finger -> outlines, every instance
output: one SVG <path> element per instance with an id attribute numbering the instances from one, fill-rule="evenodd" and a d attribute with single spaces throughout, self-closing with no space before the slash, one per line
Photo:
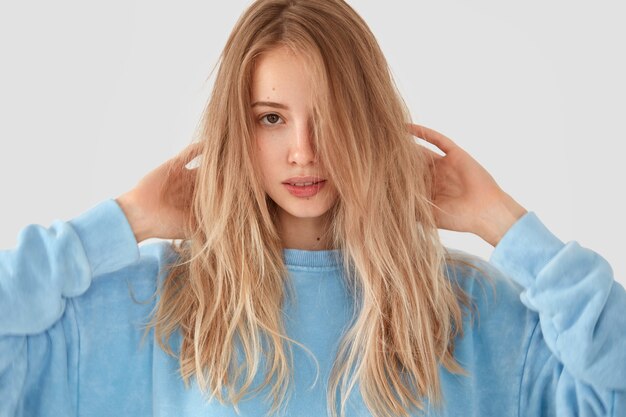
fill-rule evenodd
<path id="1" fill-rule="evenodd" d="M 457 146 L 451 139 L 440 133 L 434 130 L 421 125 L 413 124 L 408 124 L 407 126 L 410 133 L 433 144 L 446 153 L 446 154 L 454 148 Z"/>
<path id="2" fill-rule="evenodd" d="M 415 145 L 418 146 L 418 151 L 423 152 L 429 157 L 434 160 L 437 160 L 443 158 L 443 156 L 422 145 L 415 141 Z"/>

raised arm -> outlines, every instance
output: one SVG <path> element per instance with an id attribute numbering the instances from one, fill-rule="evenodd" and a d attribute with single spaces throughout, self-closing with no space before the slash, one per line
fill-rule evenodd
<path id="1" fill-rule="evenodd" d="M 132 190 L 114 199 L 106 200 L 69 222 L 56 221 L 49 227 L 31 224 L 19 232 L 17 248 L 0 252 L 0 416 L 71 416 L 76 414 L 79 370 L 98 368 L 107 352 L 97 348 L 113 342 L 118 350 L 133 353 L 118 359 L 116 365 L 107 364 L 106 380 L 128 377 L 128 370 L 137 364 L 137 334 L 134 322 L 145 318 L 145 310 L 132 306 L 125 280 L 130 278 L 142 288 L 144 293 L 151 294 L 155 280 L 154 274 L 160 270 L 163 245 L 143 246 L 147 255 L 141 262 L 138 242 L 148 238 L 182 238 L 183 222 L 188 214 L 195 171 L 183 168 L 198 152 L 199 146 L 195 144 L 146 175 Z M 122 320 L 115 323 L 116 332 L 102 333 L 102 327 L 111 326 L 111 320 Z M 129 409 L 139 409 L 150 402 L 128 404 Z M 95 289 L 92 280 L 101 275 L 110 277 L 99 282 Z M 83 399 L 89 390 L 83 387 Z M 92 294 L 106 292 L 104 296 Z M 115 311 L 111 318 L 106 314 Z"/>
<path id="2" fill-rule="evenodd" d="M 626 290 L 614 280 L 612 268 L 604 258 L 574 241 L 564 244 L 543 225 L 534 212 L 529 212 L 518 220 L 501 239 L 491 255 L 490 262 L 525 288 L 519 298 L 526 307 L 538 313 L 539 319 L 528 348 L 520 390 L 520 415 L 537 415 L 626 416 Z"/>
<path id="3" fill-rule="evenodd" d="M 494 179 L 475 159 L 448 137 L 425 126 L 408 124 L 408 131 L 436 146 L 444 152 L 444 157 L 417 144 L 417 157 L 424 158 L 434 172 L 433 195 L 436 221 L 439 228 L 476 234 L 495 247 L 490 260 L 500 270 L 524 287 L 520 299 L 527 308 L 538 313 L 539 320 L 533 334 L 526 358 L 521 389 L 520 415 L 548 415 L 619 416 L 626 415 L 626 304 L 626 293 L 623 287 L 613 279 L 613 272 L 607 261 L 596 253 L 573 242 L 563 243 L 540 222 L 535 213 L 528 211 L 500 188 Z"/>

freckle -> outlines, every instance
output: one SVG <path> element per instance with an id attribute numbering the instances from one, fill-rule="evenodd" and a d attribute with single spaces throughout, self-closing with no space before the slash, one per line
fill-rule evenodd
<path id="1" fill-rule="evenodd" d="M 274 91 L 275 89 L 273 86 L 272 90 Z"/>

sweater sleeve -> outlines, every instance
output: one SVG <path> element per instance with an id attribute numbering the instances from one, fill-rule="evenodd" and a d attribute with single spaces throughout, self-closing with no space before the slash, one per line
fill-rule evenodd
<path id="1" fill-rule="evenodd" d="M 520 415 L 597 416 L 626 416 L 626 320 L 626 293 L 623 287 L 614 280 L 612 268 L 604 258 L 574 241 L 563 243 L 545 227 L 534 212 L 527 212 L 510 228 L 492 252 L 490 262 L 524 288 L 520 295 L 521 302 L 529 309 L 536 312 L 539 318 L 529 342 L 520 389 Z"/>
<path id="2" fill-rule="evenodd" d="M 123 212 L 115 200 L 109 199 L 67 222 L 56 220 L 49 228 L 38 225 L 28 225 L 19 232 L 17 248 L 0 252 L 0 416 L 42 415 L 74 415 L 76 399 L 76 374 L 78 366 L 78 344 L 79 338 L 72 298 L 83 294 L 91 284 L 93 277 L 117 270 L 138 260 L 139 249 L 133 233 Z M 29 402 L 29 398 L 37 398 L 36 402 Z"/>

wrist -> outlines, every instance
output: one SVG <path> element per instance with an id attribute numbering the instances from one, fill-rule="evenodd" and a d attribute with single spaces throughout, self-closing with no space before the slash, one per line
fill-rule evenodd
<path id="1" fill-rule="evenodd" d="M 494 247 L 495 247 L 508 230 L 523 216 L 528 212 L 527 210 L 511 197 L 505 193 L 495 209 L 491 213 L 488 220 L 483 223 L 484 225 L 481 231 L 478 235 L 484 240 Z"/>
<path id="2" fill-rule="evenodd" d="M 136 239 L 138 244 L 142 241 L 151 237 L 150 231 L 148 227 L 145 223 L 146 216 L 142 211 L 139 205 L 135 203 L 132 194 L 126 193 L 114 199 L 115 200 L 124 213 Z"/>

